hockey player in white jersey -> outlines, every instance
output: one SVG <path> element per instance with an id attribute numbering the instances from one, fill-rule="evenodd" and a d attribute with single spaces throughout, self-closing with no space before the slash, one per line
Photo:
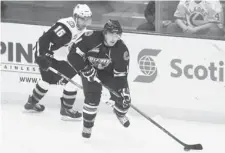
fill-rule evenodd
<path id="1" fill-rule="evenodd" d="M 73 85 L 49 70 L 48 69 L 50 66 L 57 70 L 71 79 L 77 74 L 71 66 L 65 61 L 59 61 L 54 58 L 54 52 L 57 52 L 57 50 L 65 46 L 69 46 L 78 40 L 81 35 L 86 31 L 86 27 L 91 24 L 92 17 L 92 13 L 89 7 L 85 4 L 79 4 L 74 7 L 73 13 L 73 17 L 63 18 L 59 20 L 46 32 L 41 36 L 37 42 L 35 48 L 34 46 L 35 52 L 35 61 L 39 66 L 42 80 L 38 82 L 33 90 L 31 95 L 29 95 L 28 102 L 24 105 L 25 109 L 30 111 L 41 112 L 45 109 L 44 105 L 39 104 L 40 100 L 44 97 L 47 92 L 49 88 L 49 85 L 54 84 L 58 84 L 60 80 L 60 82 L 65 84 L 65 85 L 61 99 L 61 105 L 60 114 L 62 115 L 62 119 L 82 119 L 82 113 L 74 110 L 72 108 L 74 104 L 76 98 L 77 92 L 77 88 Z"/>

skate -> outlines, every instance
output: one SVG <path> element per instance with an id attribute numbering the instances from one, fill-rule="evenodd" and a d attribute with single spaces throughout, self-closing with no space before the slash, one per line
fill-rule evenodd
<path id="1" fill-rule="evenodd" d="M 42 105 L 38 103 L 34 104 L 33 102 L 32 104 L 32 98 L 33 97 L 29 96 L 28 101 L 24 106 L 24 107 L 27 113 L 28 112 L 32 113 L 39 112 L 43 112 L 45 108 L 44 105 Z"/>
<path id="2" fill-rule="evenodd" d="M 90 138 L 91 136 L 92 128 L 89 128 L 83 127 L 82 136 L 84 138 Z"/>
<path id="3" fill-rule="evenodd" d="M 129 127 L 130 123 L 130 122 L 127 116 L 125 114 L 124 116 L 118 115 L 115 111 L 114 109 L 114 113 L 115 113 L 117 118 L 121 124 L 125 127 Z"/>
<path id="4" fill-rule="evenodd" d="M 78 111 L 73 110 L 72 108 L 70 109 L 66 108 L 63 103 L 63 98 L 59 98 L 61 99 L 61 105 L 60 114 L 62 115 L 61 119 L 65 121 L 72 121 L 76 120 L 74 121 L 78 120 L 77 121 L 82 119 L 82 113 Z"/>

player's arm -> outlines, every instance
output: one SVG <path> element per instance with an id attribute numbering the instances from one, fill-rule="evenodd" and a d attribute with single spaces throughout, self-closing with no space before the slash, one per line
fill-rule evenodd
<path id="1" fill-rule="evenodd" d="M 195 31 L 198 32 L 205 31 L 211 29 L 214 25 L 215 27 L 215 23 L 208 23 L 195 27 Z"/>
<path id="2" fill-rule="evenodd" d="M 124 51 L 124 53 L 121 53 L 120 56 L 119 56 L 115 59 L 114 60 L 114 65 L 113 74 L 116 81 L 117 89 L 119 89 L 124 88 L 128 86 L 127 81 L 128 72 L 129 66 L 129 53 L 128 51 Z"/>
<path id="3" fill-rule="evenodd" d="M 175 10 L 174 17 L 176 18 L 175 23 L 184 31 L 188 28 L 186 20 L 186 15 L 187 7 L 189 4 L 189 0 L 184 0 L 186 1 L 180 1 L 180 2 L 177 7 L 176 12 Z"/>
<path id="4" fill-rule="evenodd" d="M 72 46 L 70 51 L 67 57 L 67 59 L 70 65 L 77 71 L 79 75 L 81 75 L 87 79 L 89 81 L 94 81 L 94 78 L 96 74 L 96 70 L 90 65 L 86 59 L 86 53 L 88 52 L 89 48 L 87 47 L 89 42 L 89 38 L 88 38 L 83 35 L 81 38 L 82 40 Z"/>
<path id="5" fill-rule="evenodd" d="M 59 23 L 57 22 L 56 24 L 52 26 L 49 30 L 40 37 L 34 48 L 35 52 L 35 60 L 42 70 L 48 70 L 48 69 L 51 65 L 52 61 L 52 57 L 54 53 L 53 51 L 54 51 L 60 48 L 69 42 L 70 42 L 72 36 L 71 32 L 68 27 L 61 23 Z"/>
<path id="6" fill-rule="evenodd" d="M 84 68 L 86 65 L 85 61 L 86 57 L 86 51 L 87 49 L 85 45 L 85 43 L 83 40 L 77 44 L 73 44 L 67 57 L 68 62 L 72 65 L 74 69 L 78 72 L 83 69 L 84 69 Z"/>
<path id="7" fill-rule="evenodd" d="M 114 57 L 113 62 L 114 68 L 113 66 L 113 71 L 115 83 L 117 90 L 117 92 L 121 95 L 122 99 L 121 99 L 124 104 L 129 104 L 131 101 L 129 89 L 128 82 L 127 77 L 128 79 L 129 63 L 129 52 L 126 46 L 124 45 L 123 44 L 120 51 L 119 49 L 116 55 L 118 56 Z"/>
<path id="8" fill-rule="evenodd" d="M 60 48 L 66 44 L 70 42 L 72 35 L 72 34 L 68 27 L 65 25 L 61 23 L 58 22 L 52 26 L 49 30 L 40 37 L 38 42 L 39 44 L 39 52 L 40 54 L 51 53 L 56 50 Z"/>

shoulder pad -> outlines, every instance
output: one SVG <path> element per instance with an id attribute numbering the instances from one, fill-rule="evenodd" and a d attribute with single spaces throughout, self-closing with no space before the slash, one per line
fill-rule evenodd
<path id="1" fill-rule="evenodd" d="M 121 39 L 121 46 L 123 53 L 123 58 L 126 62 L 127 61 L 130 59 L 129 51 L 127 47 L 123 41 Z"/>
<path id="2" fill-rule="evenodd" d="M 123 41 L 124 40 L 119 40 L 117 48 L 118 50 L 117 55 L 118 53 L 120 57 L 121 57 L 126 61 L 128 61 L 130 57 L 129 56 L 129 51 L 127 47 Z"/>
<path id="3" fill-rule="evenodd" d="M 123 58 L 125 61 L 128 61 L 130 57 L 129 56 L 129 52 L 128 51 L 124 51 Z"/>
<path id="4" fill-rule="evenodd" d="M 74 19 L 71 17 L 67 17 L 69 18 L 63 18 L 57 21 L 57 22 L 62 23 L 70 29 L 77 27 L 76 26 Z"/>

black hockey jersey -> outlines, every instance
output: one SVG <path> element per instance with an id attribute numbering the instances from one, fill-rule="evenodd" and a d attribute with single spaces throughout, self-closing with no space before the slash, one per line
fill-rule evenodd
<path id="1" fill-rule="evenodd" d="M 39 50 L 38 48 L 40 54 L 57 50 L 62 47 L 65 46 L 72 44 L 72 42 L 75 42 L 77 38 L 78 38 L 83 34 L 86 29 L 79 31 L 76 26 L 76 24 L 73 18 L 71 17 L 67 17 L 69 18 L 64 18 L 59 20 L 46 32 L 40 37 L 38 41 L 39 45 Z"/>
<path id="2" fill-rule="evenodd" d="M 106 46 L 104 43 L 104 37 L 102 31 L 90 31 L 84 33 L 79 42 L 72 47 L 70 55 L 71 54 L 77 54 L 73 60 L 72 58 L 74 64 L 73 65 L 78 71 L 82 69 L 87 65 L 85 64 L 90 64 L 98 70 L 100 71 L 104 71 L 108 74 L 116 78 L 123 78 L 127 81 L 127 77 L 129 68 L 129 52 L 127 46 L 122 42 L 124 41 L 120 40 L 112 47 Z"/>

